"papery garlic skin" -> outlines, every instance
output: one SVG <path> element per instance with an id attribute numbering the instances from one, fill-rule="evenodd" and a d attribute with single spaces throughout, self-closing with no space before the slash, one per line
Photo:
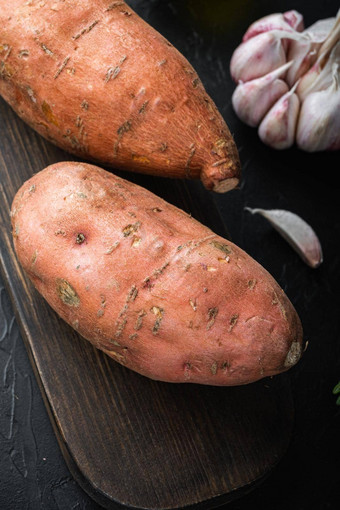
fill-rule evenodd
<path id="1" fill-rule="evenodd" d="M 331 86 L 333 80 L 332 75 L 333 64 L 340 66 L 340 40 L 332 49 L 327 59 L 322 55 L 320 55 L 315 63 L 302 78 L 299 83 L 297 90 L 297 92 L 302 101 L 306 99 L 310 93 L 326 89 Z"/>
<path id="2" fill-rule="evenodd" d="M 320 20 L 306 29 L 302 34 L 306 36 L 305 40 L 291 40 L 287 55 L 289 61 L 293 61 L 293 63 L 287 74 L 286 79 L 289 86 L 293 86 L 311 67 L 316 61 L 318 56 L 318 52 L 334 24 L 336 18 L 327 18 L 329 19 Z"/>
<path id="3" fill-rule="evenodd" d="M 321 19 L 311 25 L 304 30 L 303 33 L 308 35 L 312 41 L 319 43 L 323 43 L 334 26 L 336 22 L 336 18 L 334 16 L 329 18 Z"/>
<path id="4" fill-rule="evenodd" d="M 317 58 L 317 50 L 318 44 L 311 41 L 307 42 L 303 44 L 294 44 L 295 40 L 294 42 L 290 47 L 288 55 L 289 59 L 294 62 L 292 67 L 288 73 L 286 79 L 289 86 L 291 86 L 305 74 L 308 70 L 315 62 Z"/>
<path id="5" fill-rule="evenodd" d="M 259 127 L 258 133 L 262 142 L 278 150 L 286 149 L 290 147 L 294 144 L 296 131 L 296 127 L 299 114 L 300 105 L 300 101 L 295 91 L 295 87 L 282 96 L 267 113 Z"/>
<path id="6" fill-rule="evenodd" d="M 257 127 L 268 110 L 280 97 L 288 91 L 288 85 L 282 80 L 278 78 L 285 73 L 292 63 L 288 63 L 260 78 L 239 84 L 232 95 L 232 103 L 235 111 L 241 120 L 248 125 L 252 127 Z"/>
<path id="7" fill-rule="evenodd" d="M 339 69 L 337 65 L 334 65 L 333 72 L 333 83 L 328 89 L 310 93 L 303 102 L 300 113 L 298 126 L 297 130 L 296 141 L 299 148 L 305 151 L 310 152 L 330 150 L 340 150 L 340 99 L 339 76 Z"/>

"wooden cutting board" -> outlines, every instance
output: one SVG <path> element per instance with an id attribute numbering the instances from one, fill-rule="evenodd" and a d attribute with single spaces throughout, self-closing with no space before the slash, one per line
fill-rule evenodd
<path id="1" fill-rule="evenodd" d="M 6 104 L 0 99 L 0 228 L 1 266 L 22 332 L 26 347 L 61 448 L 73 476 L 90 495 L 105 508 L 155 509 L 214 508 L 251 489 L 268 474 L 285 452 L 292 431 L 293 411 L 288 374 L 243 387 L 225 388 L 155 382 L 126 369 L 93 347 L 56 316 L 32 286 L 19 267 L 12 245 L 9 212 L 13 196 L 24 180 L 47 165 L 71 157 L 45 141 L 20 121 Z M 169 201 L 185 209 L 221 235 L 227 235 L 211 194 L 204 189 L 199 182 L 183 182 L 124 174 L 128 178 L 147 187 Z"/>

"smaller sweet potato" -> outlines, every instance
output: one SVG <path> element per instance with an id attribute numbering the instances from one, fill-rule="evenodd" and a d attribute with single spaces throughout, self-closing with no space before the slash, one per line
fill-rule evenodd
<path id="1" fill-rule="evenodd" d="M 300 321 L 290 301 L 267 271 L 238 247 L 220 237 L 185 213 L 146 190 L 92 165 L 71 162 L 52 165 L 29 179 L 17 193 L 12 206 L 12 217 L 14 244 L 19 261 L 36 287 L 60 316 L 97 347 L 122 364 L 151 378 L 171 382 L 189 382 L 217 385 L 245 384 L 286 370 L 297 362 L 301 355 L 302 331 Z"/>

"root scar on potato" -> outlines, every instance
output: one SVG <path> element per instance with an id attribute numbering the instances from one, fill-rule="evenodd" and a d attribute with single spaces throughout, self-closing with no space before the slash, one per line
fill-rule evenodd
<path id="1" fill-rule="evenodd" d="M 208 323 L 206 327 L 207 330 L 209 330 L 214 326 L 216 318 L 218 314 L 219 310 L 217 307 L 213 307 L 208 310 Z"/>
<path id="2" fill-rule="evenodd" d="M 59 297 L 63 303 L 71 307 L 79 307 L 80 303 L 80 299 L 75 290 L 72 286 L 67 280 L 60 278 L 58 278 L 56 284 L 57 282 L 57 292 L 59 296 Z"/>
<path id="3" fill-rule="evenodd" d="M 78 233 L 76 237 L 76 243 L 78 244 L 82 244 L 84 243 L 86 238 L 85 239 L 85 235 L 82 233 Z"/>

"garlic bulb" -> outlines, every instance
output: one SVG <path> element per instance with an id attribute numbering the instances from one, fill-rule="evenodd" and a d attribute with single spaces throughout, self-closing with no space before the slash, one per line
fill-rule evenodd
<path id="1" fill-rule="evenodd" d="M 297 142 L 298 147 L 309 152 L 340 149 L 340 103 L 339 99 L 340 45 L 340 9 L 336 17 L 319 20 L 304 30 L 303 15 L 293 10 L 285 13 L 274 13 L 258 20 L 251 24 L 244 35 L 242 42 L 234 52 L 230 64 L 230 71 L 233 78 L 238 84 L 232 97 L 232 103 L 236 113 L 242 121 L 253 127 L 258 127 L 258 133 L 261 140 L 268 145 L 276 149 L 285 149 Z"/>

